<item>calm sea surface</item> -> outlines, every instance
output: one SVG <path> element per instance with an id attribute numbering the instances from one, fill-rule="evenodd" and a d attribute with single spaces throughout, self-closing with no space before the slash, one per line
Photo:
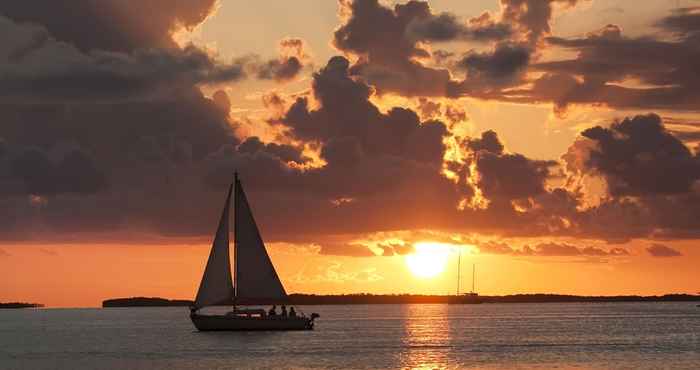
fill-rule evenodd
<path id="1" fill-rule="evenodd" d="M 306 313 L 317 312 L 321 314 L 314 332 L 201 333 L 194 330 L 186 308 L 144 308 L 0 310 L 0 369 L 170 369 L 287 368 L 347 368 L 370 369 L 397 368 L 467 368 L 490 369 L 514 368 L 655 369 L 700 369 L 700 310 L 695 303 L 613 303 L 609 304 L 519 304 L 447 305 L 372 305 L 301 307 Z"/>

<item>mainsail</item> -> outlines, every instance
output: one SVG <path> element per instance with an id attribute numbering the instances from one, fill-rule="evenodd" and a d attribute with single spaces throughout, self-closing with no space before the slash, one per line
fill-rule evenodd
<path id="1" fill-rule="evenodd" d="M 262 304 L 284 302 L 288 296 L 270 260 L 249 206 L 245 193 L 238 179 L 236 177 L 235 208 L 235 243 L 236 269 L 235 273 L 236 279 L 236 302 L 243 304 Z"/>
<path id="2" fill-rule="evenodd" d="M 194 304 L 197 309 L 204 307 L 223 303 L 231 301 L 234 295 L 230 266 L 229 245 L 229 214 L 231 195 L 232 190 L 230 186 L 217 231 Z"/>
<path id="3" fill-rule="evenodd" d="M 281 282 L 268 255 L 251 211 L 245 194 L 237 176 L 235 182 L 234 234 L 235 240 L 234 252 L 235 256 L 235 291 L 231 276 L 229 250 L 229 210 L 233 185 L 229 190 L 224 208 L 201 283 L 194 304 L 194 308 L 198 309 L 202 307 L 233 302 L 239 304 L 266 304 L 286 301 L 287 295 Z"/>

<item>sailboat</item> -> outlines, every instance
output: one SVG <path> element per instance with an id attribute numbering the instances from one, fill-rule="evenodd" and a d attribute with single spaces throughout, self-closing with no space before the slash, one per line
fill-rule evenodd
<path id="1" fill-rule="evenodd" d="M 229 187 L 223 210 L 204 272 L 196 297 L 190 311 L 190 317 L 195 327 L 201 331 L 302 330 L 311 330 L 314 326 L 314 320 L 320 316 L 314 312 L 309 318 L 303 314 L 285 315 L 269 314 L 263 309 L 240 308 L 239 305 L 258 305 L 283 304 L 288 301 L 288 297 L 267 252 L 254 219 L 241 183 L 236 173 L 233 182 Z M 234 272 L 232 277 L 230 265 L 229 240 L 230 209 L 232 193 L 234 198 Z M 207 314 L 200 312 L 202 308 L 221 305 L 233 305 L 233 310 L 224 314 Z"/>
<path id="2" fill-rule="evenodd" d="M 472 287 L 471 292 L 460 294 L 461 270 L 461 250 L 459 253 L 457 271 L 457 291 L 455 296 L 448 298 L 448 303 L 453 304 L 480 304 L 484 302 L 479 295 L 475 290 L 475 264 L 473 265 L 472 274 Z"/>

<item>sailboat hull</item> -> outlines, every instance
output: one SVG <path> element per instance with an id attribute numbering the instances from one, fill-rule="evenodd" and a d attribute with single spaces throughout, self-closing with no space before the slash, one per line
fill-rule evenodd
<path id="1" fill-rule="evenodd" d="M 463 294 L 465 295 L 454 296 L 450 296 L 448 299 L 448 304 L 481 304 L 483 303 L 483 299 L 477 295 L 475 294 Z"/>
<path id="2" fill-rule="evenodd" d="M 229 315 L 202 315 L 196 314 L 189 315 L 195 327 L 200 331 L 283 331 L 306 330 L 312 330 L 314 325 L 313 320 L 305 317 L 292 318 L 270 317 L 244 317 Z"/>

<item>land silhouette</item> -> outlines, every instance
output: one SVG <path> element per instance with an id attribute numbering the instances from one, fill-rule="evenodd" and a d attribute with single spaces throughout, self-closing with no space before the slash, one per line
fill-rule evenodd
<path id="1" fill-rule="evenodd" d="M 40 308 L 45 306 L 42 304 L 35 303 L 15 302 L 10 302 L 4 303 L 0 302 L 0 309 L 7 309 L 28 308 Z"/>
<path id="2" fill-rule="evenodd" d="M 593 303 L 616 302 L 700 302 L 700 295 L 682 294 L 669 294 L 658 296 L 621 295 L 617 296 L 587 296 L 552 294 L 513 294 L 515 295 L 491 296 L 479 296 L 482 303 L 565 303 L 570 302 Z M 428 304 L 453 302 L 462 296 L 450 295 L 428 295 L 406 294 L 379 295 L 371 294 L 324 295 L 307 294 L 289 294 L 289 304 L 296 305 L 330 305 L 371 304 Z M 138 307 L 191 306 L 193 302 L 189 300 L 173 300 L 156 297 L 133 297 L 108 299 L 102 302 L 102 307 Z"/>

